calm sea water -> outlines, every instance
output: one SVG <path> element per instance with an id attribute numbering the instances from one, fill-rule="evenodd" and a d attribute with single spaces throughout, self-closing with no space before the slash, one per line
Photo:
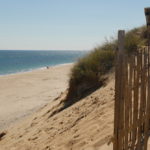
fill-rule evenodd
<path id="1" fill-rule="evenodd" d="M 12 74 L 20 72 L 30 71 L 31 70 L 40 68 L 48 66 L 52 66 L 69 63 L 75 62 L 78 59 L 83 56 L 88 52 L 86 51 L 57 51 L 59 50 L 44 51 L 45 50 L 38 51 L 33 50 L 35 51 L 14 50 L 0 50 L 0 75 Z"/>

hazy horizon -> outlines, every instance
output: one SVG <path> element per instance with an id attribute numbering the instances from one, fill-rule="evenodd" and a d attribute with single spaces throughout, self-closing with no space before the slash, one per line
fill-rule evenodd
<path id="1" fill-rule="evenodd" d="M 68 49 L 68 50 L 65 50 L 65 49 L 0 49 L 0 51 L 90 51 L 90 50 L 84 49 L 84 50 L 81 49 L 75 50 L 75 49 L 70 49 L 70 50 Z M 92 49 L 91 50 L 92 50 Z"/>

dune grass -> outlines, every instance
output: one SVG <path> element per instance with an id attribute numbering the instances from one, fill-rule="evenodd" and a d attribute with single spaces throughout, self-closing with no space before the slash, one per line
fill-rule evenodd
<path id="1" fill-rule="evenodd" d="M 67 96 L 67 100 L 72 102 L 71 103 L 77 102 L 76 101 L 99 87 L 103 84 L 103 79 L 104 81 L 103 75 L 107 73 L 114 65 L 114 61 L 115 53 L 114 49 L 118 48 L 117 47 L 116 42 L 110 43 L 109 44 L 108 42 L 103 45 L 99 47 L 96 48 L 83 58 L 79 59 L 72 69 L 70 76 L 69 85 L 69 91 Z"/>
<path id="2" fill-rule="evenodd" d="M 72 69 L 70 76 L 69 85 L 69 89 L 67 97 L 66 102 L 70 105 L 77 101 L 89 93 L 98 88 L 104 84 L 104 80 L 103 76 L 109 72 L 113 67 L 115 63 L 115 55 L 117 48 L 117 43 L 118 43 L 117 39 L 115 39 L 109 42 L 106 42 L 102 45 L 96 48 L 87 55 L 80 59 L 78 61 L 74 66 Z M 135 51 L 136 51 L 139 46 L 145 45 L 146 41 L 146 26 L 142 26 L 144 27 L 136 28 L 127 32 L 125 38 L 125 48 L 128 54 L 130 54 Z"/>
<path id="3" fill-rule="evenodd" d="M 146 36 L 147 31 L 146 33 L 147 30 L 145 26 L 143 26 L 139 28 L 135 28 L 126 33 L 125 40 L 125 48 L 127 52 L 127 53 L 131 54 L 130 53 L 134 52 L 140 47 L 144 45 L 146 45 L 147 39 L 147 34 Z"/>

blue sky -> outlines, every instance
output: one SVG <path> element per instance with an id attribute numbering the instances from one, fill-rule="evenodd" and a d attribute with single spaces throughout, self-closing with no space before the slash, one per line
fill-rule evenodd
<path id="1" fill-rule="evenodd" d="M 145 24 L 144 7 L 150 6 L 149 0 L 0 0 L 0 49 L 36 50 L 56 50 L 54 49 L 62 50 L 84 50 L 91 49 L 105 41 L 105 39 L 112 36 L 116 36 L 117 30 L 122 29 L 128 30 L 134 27 L 137 27 Z"/>

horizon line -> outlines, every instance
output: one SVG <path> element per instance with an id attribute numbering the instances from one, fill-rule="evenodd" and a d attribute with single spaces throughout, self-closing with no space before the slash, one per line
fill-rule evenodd
<path id="1" fill-rule="evenodd" d="M 43 51 L 41 50 L 46 51 L 89 51 L 89 49 L 76 49 L 78 50 L 74 49 L 0 49 L 0 51 L 4 50 L 2 51 L 7 50 L 5 51 L 10 50 L 14 50 L 27 51 Z"/>

